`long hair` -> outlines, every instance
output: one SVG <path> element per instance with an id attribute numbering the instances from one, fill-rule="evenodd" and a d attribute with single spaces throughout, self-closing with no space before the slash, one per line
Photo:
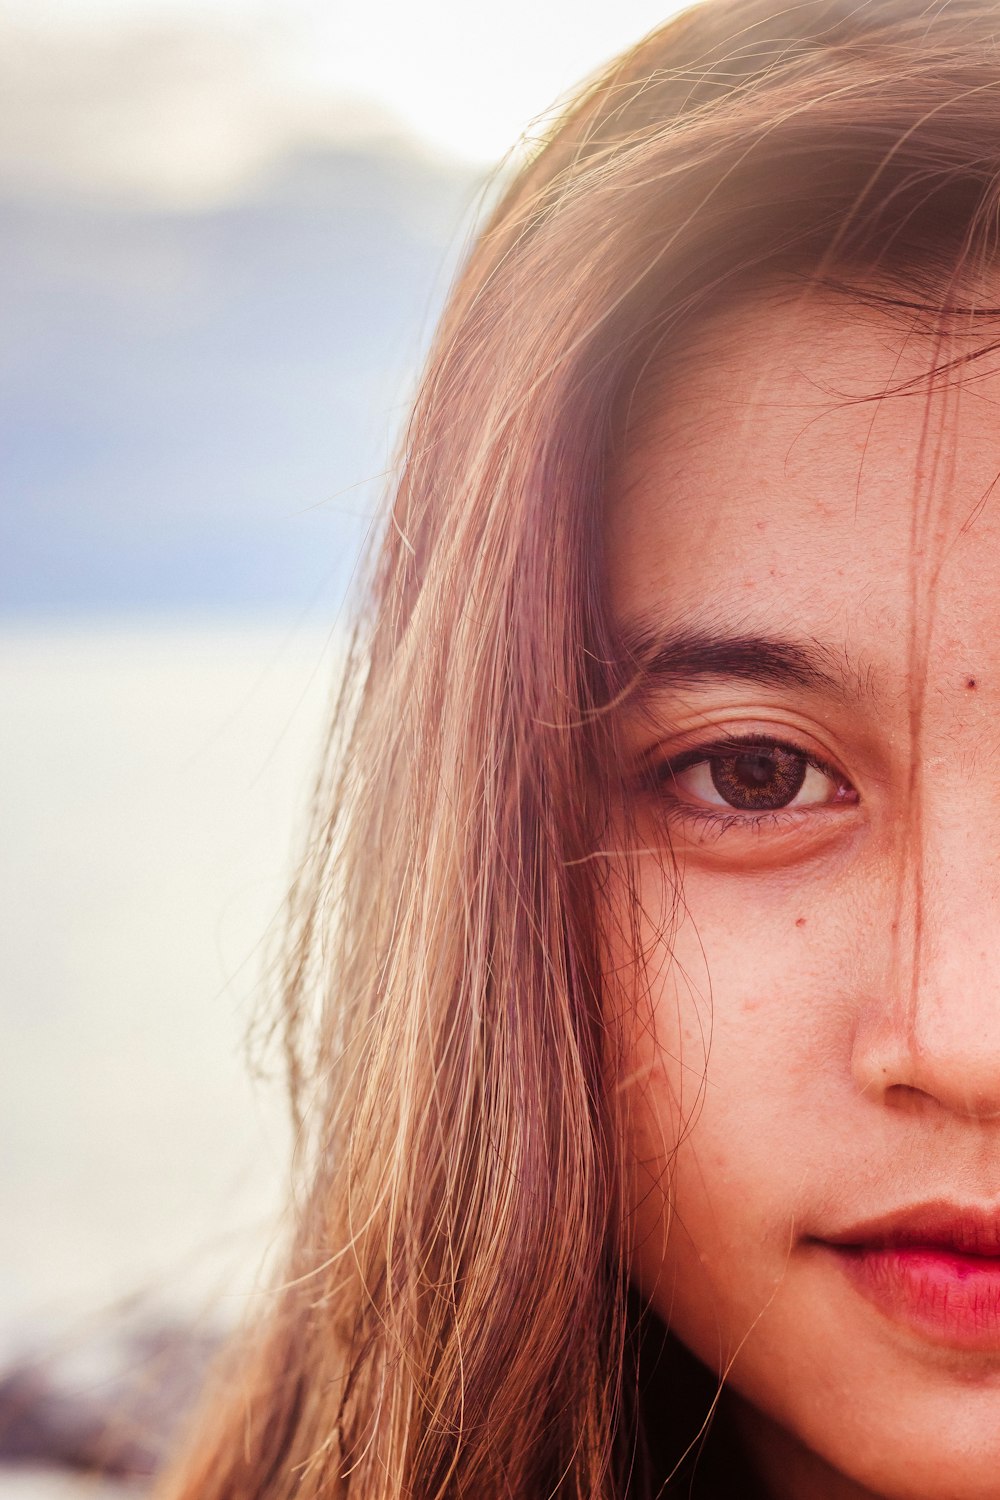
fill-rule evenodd
<path id="1" fill-rule="evenodd" d="M 173 1500 L 387 1500 L 391 1497 L 622 1497 L 656 1490 L 644 1466 L 629 1294 L 624 1102 L 600 936 L 611 919 L 604 888 L 610 810 L 617 802 L 614 709 L 631 677 L 603 603 L 602 491 L 649 364 L 676 366 L 704 320 L 763 283 L 850 286 L 906 304 L 971 305 L 995 257 L 1000 149 L 1000 54 L 991 2 L 706 0 L 654 33 L 587 86 L 512 181 L 472 250 L 451 295 L 408 427 L 315 800 L 313 838 L 292 896 L 282 1010 L 303 1174 L 283 1279 L 231 1350 L 162 1492 Z"/>

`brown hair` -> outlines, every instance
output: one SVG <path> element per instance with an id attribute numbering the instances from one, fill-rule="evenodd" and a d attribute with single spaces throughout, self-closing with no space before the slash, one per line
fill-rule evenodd
<path id="1" fill-rule="evenodd" d="M 765 280 L 851 282 L 952 301 L 957 278 L 974 287 L 995 255 L 1000 154 L 1000 64 L 992 3 L 816 0 L 780 8 L 771 0 L 706 0 L 648 37 L 585 89 L 516 177 L 480 236 L 451 296 L 413 414 L 315 804 L 314 839 L 292 897 L 283 1029 L 300 1132 L 304 1184 L 285 1276 L 248 1335 L 238 1341 L 162 1494 L 178 1500 L 317 1500 L 321 1497 L 618 1497 L 643 1491 L 623 1201 L 625 1134 L 601 960 L 602 838 L 614 793 L 614 703 L 629 676 L 603 608 L 601 528 L 605 472 L 648 361 L 673 364 L 705 315 Z"/>

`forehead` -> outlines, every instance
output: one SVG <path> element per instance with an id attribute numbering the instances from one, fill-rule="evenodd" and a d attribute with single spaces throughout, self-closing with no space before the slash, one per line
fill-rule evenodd
<path id="1" fill-rule="evenodd" d="M 674 373 L 640 392 L 606 500 L 606 542 L 612 610 L 621 624 L 639 620 L 674 625 L 697 619 L 765 630 L 777 626 L 825 639 L 875 634 L 881 650 L 902 642 L 915 601 L 935 599 L 935 614 L 958 642 L 987 618 L 1000 629 L 1000 496 L 992 494 L 1000 467 L 1000 355 L 989 353 L 934 379 L 931 372 L 986 346 L 997 330 L 979 330 L 974 341 L 964 325 L 937 335 L 923 323 L 831 295 L 808 300 L 775 297 L 741 306 L 716 319 Z"/>

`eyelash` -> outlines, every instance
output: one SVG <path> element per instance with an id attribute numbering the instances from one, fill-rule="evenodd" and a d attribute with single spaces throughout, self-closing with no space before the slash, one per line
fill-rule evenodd
<path id="1" fill-rule="evenodd" d="M 668 787 L 681 772 L 699 764 L 728 755 L 752 752 L 782 751 L 792 755 L 829 778 L 833 783 L 852 792 L 853 788 L 837 768 L 792 742 L 764 734 L 731 735 L 725 734 L 708 743 L 699 745 L 662 761 L 649 763 L 646 776 L 648 789 L 670 801 L 669 816 L 674 820 L 696 825 L 720 838 L 732 830 L 757 831 L 769 827 L 778 832 L 786 829 L 790 820 L 798 824 L 810 808 L 778 808 L 754 812 L 747 810 L 713 811 L 711 807 L 694 805 L 671 793 Z"/>

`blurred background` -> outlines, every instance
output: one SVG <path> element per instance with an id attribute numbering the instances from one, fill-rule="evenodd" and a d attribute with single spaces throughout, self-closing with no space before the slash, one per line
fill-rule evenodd
<path id="1" fill-rule="evenodd" d="M 0 1497 L 138 1494 L 216 1339 L 244 1311 L 279 1228 L 288 1146 L 280 1084 L 253 1079 L 242 1041 L 266 982 L 267 943 L 288 881 L 340 649 L 344 601 L 437 311 L 503 158 L 529 148 L 558 96 L 677 7 L 668 0 L 581 6 L 577 0 L 506 0 L 502 9 L 441 0 L 0 0 L 0 381 L 0 928 L 0 1152 Z"/>

